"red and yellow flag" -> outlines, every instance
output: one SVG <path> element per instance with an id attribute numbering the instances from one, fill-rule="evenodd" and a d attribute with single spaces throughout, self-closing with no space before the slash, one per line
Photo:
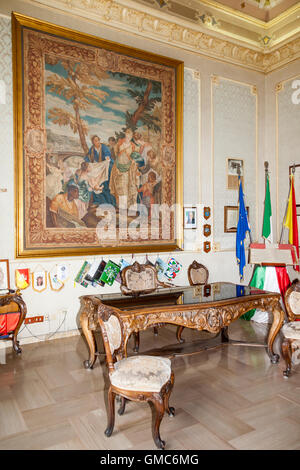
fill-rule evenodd
<path id="1" fill-rule="evenodd" d="M 291 175 L 290 190 L 287 211 L 284 226 L 289 229 L 289 243 L 295 246 L 297 254 L 299 260 L 299 249 L 298 226 L 297 221 L 296 202 L 295 197 L 294 182 L 293 175 Z M 299 265 L 295 266 L 295 270 L 299 271 Z"/>

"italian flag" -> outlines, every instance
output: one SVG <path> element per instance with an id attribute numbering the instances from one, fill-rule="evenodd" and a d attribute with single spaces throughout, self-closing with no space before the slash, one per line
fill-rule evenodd
<path id="1" fill-rule="evenodd" d="M 272 224 L 272 216 L 271 203 L 270 190 L 269 179 L 269 175 L 267 175 L 266 181 L 266 185 L 265 204 L 264 209 L 263 226 L 262 235 L 268 243 L 273 243 Z"/>
<path id="2" fill-rule="evenodd" d="M 256 266 L 250 285 L 259 289 L 272 292 L 280 293 L 283 299 L 284 294 L 287 289 L 290 285 L 290 280 L 287 271 L 285 267 L 260 266 Z M 261 323 L 269 323 L 269 317 L 268 312 L 263 311 L 256 309 L 252 309 L 241 317 L 246 320 L 252 320 Z"/>

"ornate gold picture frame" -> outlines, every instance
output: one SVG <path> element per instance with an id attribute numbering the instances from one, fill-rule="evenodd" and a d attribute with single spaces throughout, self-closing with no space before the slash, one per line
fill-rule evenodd
<path id="1" fill-rule="evenodd" d="M 183 62 L 145 52 L 22 15 L 13 12 L 12 17 L 16 175 L 16 257 L 29 257 L 78 255 L 99 253 L 169 251 L 182 248 L 182 130 L 183 100 Z"/>

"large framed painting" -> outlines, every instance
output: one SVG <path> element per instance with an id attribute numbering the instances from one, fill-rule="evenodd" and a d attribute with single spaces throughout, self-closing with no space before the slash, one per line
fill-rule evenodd
<path id="1" fill-rule="evenodd" d="M 25 16 L 12 13 L 16 176 L 16 257 L 77 255 L 97 253 L 170 251 L 182 248 L 182 156 L 183 68 L 182 62 L 125 46 Z"/>

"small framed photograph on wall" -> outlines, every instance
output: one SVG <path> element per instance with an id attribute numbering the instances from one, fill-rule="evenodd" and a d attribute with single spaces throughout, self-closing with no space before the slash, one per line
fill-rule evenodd
<path id="1" fill-rule="evenodd" d="M 197 228 L 197 209 L 196 207 L 186 206 L 184 208 L 184 228 L 187 229 L 193 229 Z"/>
<path id="2" fill-rule="evenodd" d="M 8 289 L 10 288 L 9 271 L 9 262 L 7 259 L 4 259 L 0 260 L 0 289 Z"/>
<path id="3" fill-rule="evenodd" d="M 238 171 L 238 167 L 240 170 L 240 174 L 243 187 L 244 187 L 244 163 L 242 159 L 235 159 L 230 157 L 228 158 L 227 159 L 227 189 L 232 190 L 236 190 L 239 188 Z"/>

